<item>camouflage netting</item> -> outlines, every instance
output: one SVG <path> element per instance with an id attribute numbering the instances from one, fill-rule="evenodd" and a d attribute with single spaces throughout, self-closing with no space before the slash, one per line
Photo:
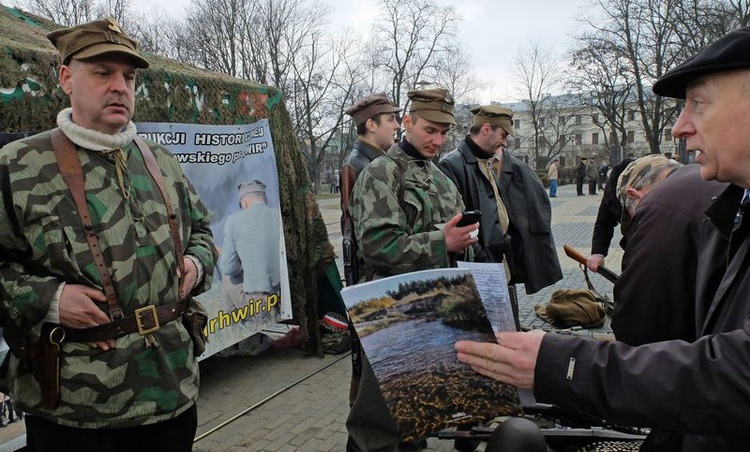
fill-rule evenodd
<path id="1" fill-rule="evenodd" d="M 335 256 L 318 206 L 314 199 L 303 156 L 297 144 L 289 115 L 278 89 L 206 71 L 154 55 L 146 55 L 152 66 L 140 73 L 137 85 L 135 122 L 165 122 L 227 125 L 249 123 L 265 118 L 269 119 L 279 173 L 280 197 L 287 251 L 294 320 L 299 324 L 305 338 L 305 348 L 311 352 L 321 354 L 321 334 L 317 323 L 322 314 L 318 312 L 320 283 L 327 283 L 325 273 L 333 265 Z M 59 55 L 44 35 L 61 26 L 16 9 L 0 6 L 0 61 L 0 131 L 7 133 L 36 132 L 54 127 L 57 113 L 70 104 L 58 84 Z"/>

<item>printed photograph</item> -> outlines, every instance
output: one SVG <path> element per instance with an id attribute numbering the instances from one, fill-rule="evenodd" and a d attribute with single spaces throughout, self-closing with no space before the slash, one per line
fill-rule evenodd
<path id="1" fill-rule="evenodd" d="M 383 395 L 405 441 L 423 438 L 442 429 L 464 425 L 472 425 L 500 416 L 518 414 L 520 410 L 517 392 L 513 387 L 485 378 L 456 360 L 453 344 L 458 340 L 496 341 L 470 270 L 464 269 L 441 269 L 409 273 L 346 288 L 342 293 L 351 320 L 359 336 L 366 355 L 378 380 Z"/>

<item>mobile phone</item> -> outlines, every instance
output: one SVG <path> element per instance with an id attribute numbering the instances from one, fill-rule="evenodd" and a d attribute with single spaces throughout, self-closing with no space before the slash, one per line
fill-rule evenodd
<path id="1" fill-rule="evenodd" d="M 458 221 L 457 226 L 460 227 L 467 226 L 479 222 L 481 217 L 481 210 L 473 210 L 471 211 L 467 211 L 463 212 L 460 220 Z"/>

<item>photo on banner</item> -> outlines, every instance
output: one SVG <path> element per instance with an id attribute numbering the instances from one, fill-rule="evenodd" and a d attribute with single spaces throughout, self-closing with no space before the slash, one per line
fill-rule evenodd
<path id="1" fill-rule="evenodd" d="M 197 298 L 205 307 L 208 313 L 208 341 L 205 352 L 198 359 L 205 358 L 260 332 L 267 326 L 292 318 L 292 313 L 279 193 L 278 171 L 268 119 L 245 125 L 212 125 L 161 123 L 136 123 L 139 135 L 164 146 L 174 154 L 202 201 L 212 213 L 211 228 L 220 254 L 211 289 Z"/>

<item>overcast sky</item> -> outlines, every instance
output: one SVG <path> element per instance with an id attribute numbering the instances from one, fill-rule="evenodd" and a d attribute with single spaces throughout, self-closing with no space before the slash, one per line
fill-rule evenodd
<path id="1" fill-rule="evenodd" d="M 464 19 L 459 26 L 459 37 L 471 55 L 476 76 L 487 83 L 487 88 L 479 94 L 481 102 L 517 98 L 521 95 L 513 80 L 513 67 L 515 58 L 520 49 L 528 47 L 530 41 L 538 42 L 541 46 L 561 55 L 572 46 L 572 36 L 578 25 L 575 18 L 579 16 L 581 7 L 587 4 L 587 0 L 456 0 L 451 2 L 447 0 L 437 0 L 442 4 L 453 4 Z M 320 0 L 331 6 L 332 24 L 346 24 L 362 31 L 365 37 L 372 19 L 378 15 L 378 0 Z M 167 13 L 181 15 L 190 6 L 190 0 L 167 0 L 161 3 L 150 0 L 133 0 L 133 5 L 138 11 L 147 12 L 160 8 Z"/>

